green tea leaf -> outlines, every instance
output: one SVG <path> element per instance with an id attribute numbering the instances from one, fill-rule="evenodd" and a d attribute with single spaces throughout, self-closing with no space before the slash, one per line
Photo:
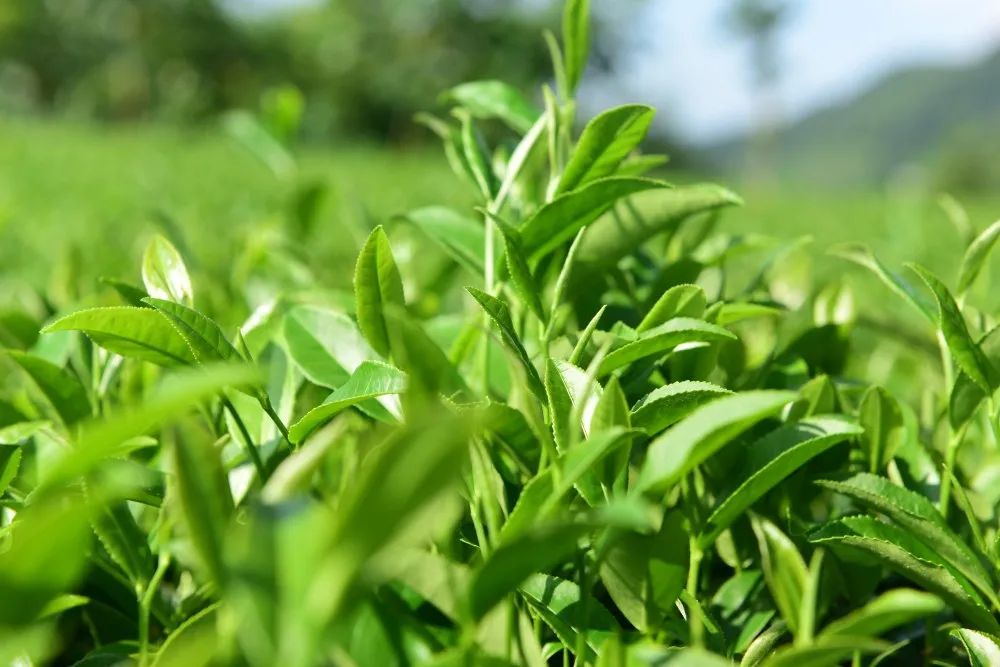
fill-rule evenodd
<path id="1" fill-rule="evenodd" d="M 632 408 L 631 415 L 633 425 L 644 430 L 651 436 L 655 435 L 678 421 L 700 406 L 727 394 L 732 394 L 729 390 L 711 383 L 687 380 L 668 384 L 656 389 L 639 400 Z"/>
<path id="2" fill-rule="evenodd" d="M 643 632 L 653 632 L 659 627 L 673 606 L 686 581 L 689 557 L 689 540 L 683 525 L 683 516 L 676 511 L 666 515 L 659 530 L 651 535 L 625 533 L 613 541 L 600 567 L 600 575 L 609 595 L 620 611 L 631 624 Z"/>
<path id="3" fill-rule="evenodd" d="M 485 236 L 483 225 L 473 218 L 464 216 L 451 209 L 440 206 L 431 206 L 411 211 L 400 218 L 412 224 L 422 231 L 427 237 L 462 266 L 478 277 L 483 275 L 484 267 L 484 258 Z"/>
<path id="4" fill-rule="evenodd" d="M 208 363 L 218 361 L 233 361 L 242 358 L 223 333 L 219 325 L 196 310 L 174 302 L 148 297 L 144 301 L 168 318 L 187 343 L 199 363 Z"/>
<path id="5" fill-rule="evenodd" d="M 933 304 L 927 300 L 925 296 L 911 285 L 904 277 L 890 270 L 866 247 L 860 244 L 845 244 L 831 249 L 829 253 L 855 263 L 875 274 L 889 288 L 933 323 L 936 319 L 934 315 Z"/>
<path id="6" fill-rule="evenodd" d="M 556 635 L 564 645 L 574 651 L 582 639 L 588 649 L 587 654 L 594 658 L 604 641 L 618 629 L 615 619 L 599 600 L 591 599 L 584 602 L 579 586 L 571 581 L 547 575 L 534 574 L 520 585 L 519 592 L 529 606 Z"/>
<path id="7" fill-rule="evenodd" d="M 565 168 L 555 191 L 557 195 L 574 190 L 597 179 L 613 175 L 619 165 L 639 144 L 645 136 L 656 110 L 644 105 L 630 104 L 605 111 L 590 120 L 584 128 Z"/>
<path id="8" fill-rule="evenodd" d="M 540 208 L 520 227 L 525 253 L 532 259 L 540 258 L 574 237 L 577 231 L 593 222 L 622 198 L 647 190 L 670 188 L 669 184 L 651 179 L 620 177 L 605 177 L 591 182 L 576 190 L 562 194 Z"/>
<path id="9" fill-rule="evenodd" d="M 668 189 L 664 188 L 656 190 L 655 195 L 647 195 L 648 215 L 641 218 L 630 216 L 605 216 L 588 227 L 579 252 L 579 262 L 590 270 L 599 272 L 615 265 L 622 258 L 632 254 L 647 241 L 661 233 L 674 229 L 690 216 L 742 204 L 742 199 L 730 191 L 716 184 L 702 183 Z"/>
<path id="10" fill-rule="evenodd" d="M 778 609 L 793 634 L 798 635 L 800 629 L 800 610 L 803 605 L 805 592 L 809 578 L 809 572 L 804 560 L 792 541 L 773 524 L 765 519 L 756 517 L 753 524 L 761 555 L 761 562 L 765 580 Z"/>
<path id="11" fill-rule="evenodd" d="M 968 655 L 971 667 L 990 667 L 1000 663 L 1000 640 L 994 635 L 966 628 L 953 629 L 950 634 L 961 641 Z"/>
<path id="12" fill-rule="evenodd" d="M 390 350 L 390 340 L 386 325 L 384 312 L 387 306 L 405 308 L 405 302 L 401 278 L 392 255 L 388 239 L 382 227 L 378 226 L 371 233 L 359 254 L 354 275 L 354 286 L 358 324 L 361 331 L 374 350 L 383 357 L 388 357 Z"/>
<path id="13" fill-rule="evenodd" d="M 598 368 L 598 375 L 602 376 L 640 359 L 655 355 L 662 355 L 684 343 L 709 343 L 730 340 L 736 340 L 736 336 L 724 328 L 699 320 L 683 317 L 676 317 L 663 324 L 641 333 L 636 340 L 627 343 L 608 353 Z"/>
<path id="14" fill-rule="evenodd" d="M 568 0 L 564 5 L 562 21 L 562 33 L 565 51 L 565 69 L 568 89 L 567 93 L 572 95 L 575 91 L 583 74 L 589 54 L 590 40 L 589 34 L 590 8 L 590 0 Z"/>
<path id="15" fill-rule="evenodd" d="M 190 433 L 182 433 L 173 443 L 171 448 L 172 480 L 179 518 L 183 521 L 205 577 L 217 586 L 222 586 L 226 580 L 225 567 L 225 539 L 230 519 L 234 511 L 234 503 L 218 452 L 211 443 Z"/>
<path id="16" fill-rule="evenodd" d="M 949 418 L 952 428 L 956 431 L 971 419 L 980 405 L 986 397 L 986 393 L 965 373 L 960 371 L 957 376 L 949 398 Z M 983 351 L 993 368 L 1000 368 L 1000 327 L 994 327 L 976 343 Z"/>
<path id="17" fill-rule="evenodd" d="M 541 400 L 546 400 L 545 387 L 535 367 L 523 345 L 514 327 L 507 305 L 501 300 L 473 287 L 466 287 L 466 289 L 484 310 L 500 331 L 503 342 L 519 361 L 525 373 L 529 388 Z"/>
<path id="18" fill-rule="evenodd" d="M 402 393 L 406 387 L 406 375 L 401 371 L 387 364 L 374 361 L 366 361 L 361 363 L 347 381 L 330 395 L 318 406 L 312 409 L 296 422 L 289 427 L 289 439 L 293 444 L 301 442 L 318 426 L 328 421 L 340 411 L 373 398 Z"/>
<path id="19" fill-rule="evenodd" d="M 878 637 L 893 628 L 913 622 L 921 618 L 934 615 L 944 610 L 944 604 L 937 596 L 921 591 L 909 589 L 895 589 L 882 594 L 858 609 L 841 618 L 830 623 L 824 628 L 820 638 L 838 635 L 846 637 Z"/>
<path id="20" fill-rule="evenodd" d="M 380 361 L 379 356 L 365 340 L 354 321 L 344 314 L 333 310 L 312 306 L 295 306 L 284 316 L 283 335 L 290 357 L 306 377 L 317 385 L 333 388 L 341 386 L 361 363 L 369 360 Z"/>
<path id="21" fill-rule="evenodd" d="M 962 260 L 959 274 L 957 290 L 959 294 L 965 293 L 972 285 L 976 279 L 997 240 L 1000 236 L 1000 219 L 989 226 L 974 239 L 968 247 Z"/>
<path id="22" fill-rule="evenodd" d="M 872 385 L 863 395 L 858 410 L 858 420 L 865 433 L 861 437 L 861 442 L 869 462 L 869 471 L 874 472 L 880 470 L 890 461 L 906 434 L 902 411 L 897 400 L 883 388 Z"/>
<path id="23" fill-rule="evenodd" d="M 917 264 L 906 265 L 919 276 L 933 293 L 939 307 L 938 325 L 951 353 L 957 364 L 983 391 L 990 392 L 996 387 L 997 373 L 983 351 L 972 339 L 961 311 L 947 287 L 931 273 Z"/>
<path id="24" fill-rule="evenodd" d="M 98 345 L 114 353 L 166 366 L 197 364 L 195 354 L 184 338 L 163 314 L 152 308 L 138 308 L 122 306 L 86 309 L 66 316 L 46 326 L 42 332 L 76 330 L 84 332 Z"/>
<path id="25" fill-rule="evenodd" d="M 908 531 L 942 558 L 943 562 L 969 580 L 985 595 L 1000 606 L 994 587 L 993 578 L 984 568 L 977 554 L 949 528 L 945 520 L 931 501 L 922 495 L 894 484 L 885 478 L 865 473 L 859 473 L 844 481 L 819 481 L 820 485 L 851 497 L 865 506 L 890 518 Z"/>
<path id="26" fill-rule="evenodd" d="M 810 418 L 783 426 L 750 445 L 746 451 L 746 461 L 740 474 L 742 480 L 732 493 L 719 503 L 707 520 L 699 540 L 701 547 L 706 549 L 722 530 L 726 529 L 762 496 L 807 462 L 837 444 L 859 435 L 862 431 L 856 424 L 836 415 Z"/>
<path id="27" fill-rule="evenodd" d="M 761 667 L 835 667 L 842 664 L 854 655 L 876 653 L 887 649 L 889 644 L 879 641 L 856 637 L 829 636 L 808 645 L 781 647 L 761 663 Z"/>
<path id="28" fill-rule="evenodd" d="M 519 231 L 508 223 L 495 216 L 492 216 L 504 238 L 505 257 L 507 266 L 518 295 L 539 320 L 545 322 L 547 317 L 542 304 L 539 289 L 527 261 L 523 248 Z"/>
<path id="29" fill-rule="evenodd" d="M 975 626 L 990 631 L 997 631 L 1000 627 L 995 619 L 969 589 L 959 582 L 936 553 L 905 530 L 869 517 L 854 516 L 840 519 L 825 524 L 809 537 L 813 543 L 839 545 L 869 554 L 894 571 L 938 595 L 964 619 Z"/>
<path id="30" fill-rule="evenodd" d="M 640 491 L 663 491 L 681 479 L 684 475 L 756 423 L 774 415 L 795 398 L 795 393 L 783 391 L 759 390 L 738 393 L 721 397 L 698 408 L 650 443 L 645 463 L 641 469 L 637 485 Z"/>
<path id="31" fill-rule="evenodd" d="M 152 574 L 155 563 L 144 533 L 135 520 L 124 501 L 100 504 L 92 512 L 91 522 L 95 533 L 112 559 L 122 570 L 133 585 L 144 585 Z"/>
<path id="32" fill-rule="evenodd" d="M 66 370 L 38 357 L 15 350 L 8 350 L 4 353 L 23 371 L 37 389 L 60 422 L 66 426 L 70 426 L 89 416 L 91 412 L 91 407 L 87 392 L 77 377 Z"/>
<path id="33" fill-rule="evenodd" d="M 531 104 L 513 87 L 501 81 L 495 80 L 484 80 L 464 83 L 449 89 L 444 96 L 465 108 L 474 117 L 484 119 L 499 119 L 521 134 L 527 133 L 541 112 Z"/>
<path id="34" fill-rule="evenodd" d="M 640 333 L 658 326 L 673 318 L 681 317 L 694 318 L 700 318 L 704 315 L 707 302 L 707 298 L 704 291 L 700 286 L 691 284 L 681 284 L 672 287 L 664 292 L 637 326 L 636 331 Z"/>
<path id="35" fill-rule="evenodd" d="M 192 303 L 193 293 L 190 278 L 182 258 L 174 246 L 163 236 L 155 235 L 150 241 L 145 250 L 142 263 L 142 279 L 148 294 L 153 297 L 189 305 Z"/>

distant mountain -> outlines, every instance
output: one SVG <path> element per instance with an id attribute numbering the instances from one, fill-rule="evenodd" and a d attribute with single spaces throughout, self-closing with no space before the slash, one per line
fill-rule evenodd
<path id="1" fill-rule="evenodd" d="M 1000 50 L 983 61 L 964 67 L 919 67 L 896 72 L 849 101 L 823 109 L 777 132 L 762 155 L 763 165 L 780 179 L 841 187 L 868 187 L 882 183 L 901 167 L 918 163 L 939 186 L 960 191 L 1000 187 Z M 722 144 L 707 151 L 706 160 L 730 173 L 746 173 L 749 164 L 762 163 L 751 159 L 750 147 L 755 145 L 749 136 Z"/>

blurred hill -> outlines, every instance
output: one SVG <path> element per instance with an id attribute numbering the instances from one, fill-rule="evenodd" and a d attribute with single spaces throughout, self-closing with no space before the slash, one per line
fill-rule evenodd
<path id="1" fill-rule="evenodd" d="M 858 188 L 884 185 L 892 177 L 905 173 L 919 177 L 934 187 L 955 192 L 979 192 L 1000 187 L 1000 104 L 1000 50 L 980 62 L 964 67 L 923 67 L 907 69 L 888 76 L 854 98 L 819 111 L 789 125 L 764 140 L 747 136 L 724 142 L 705 151 L 704 158 L 710 165 L 731 175 L 741 174 L 754 180 L 769 179 L 827 187 Z M 747 164 L 765 164 L 768 174 L 745 174 Z M 760 151 L 761 157 L 751 161 L 752 151 Z"/>

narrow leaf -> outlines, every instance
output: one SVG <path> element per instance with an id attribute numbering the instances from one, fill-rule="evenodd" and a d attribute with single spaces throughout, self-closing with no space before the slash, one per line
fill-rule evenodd
<path id="1" fill-rule="evenodd" d="M 384 310 L 387 306 L 405 308 L 405 303 L 401 278 L 392 255 L 388 239 L 382 227 L 378 226 L 372 232 L 366 241 L 358 257 L 355 270 L 354 283 L 357 316 L 359 328 L 374 350 L 384 357 L 388 357 L 390 349 L 389 335 L 386 326 Z"/>

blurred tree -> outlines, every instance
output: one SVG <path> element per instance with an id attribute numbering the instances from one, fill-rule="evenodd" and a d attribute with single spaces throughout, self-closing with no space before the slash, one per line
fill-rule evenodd
<path id="1" fill-rule="evenodd" d="M 769 147 L 774 133 L 780 122 L 780 105 L 777 97 L 776 84 L 780 75 L 780 59 L 778 53 L 776 36 L 781 26 L 788 18 L 790 6 L 786 0 L 737 0 L 726 17 L 730 30 L 750 40 L 750 63 L 757 101 L 756 124 L 748 158 L 748 166 L 751 176 L 757 180 L 766 178 L 771 169 L 768 158 Z"/>
<path id="2" fill-rule="evenodd" d="M 304 125 L 311 134 L 324 135 L 332 131 L 398 136 L 409 129 L 413 112 L 434 104 L 437 91 L 471 78 L 497 77 L 526 86 L 549 74 L 546 53 L 540 34 L 542 26 L 551 23 L 553 6 L 533 9 L 516 2 L 498 9 L 491 3 L 451 0 L 330 0 L 264 12 L 250 12 L 236 3 L 223 4 L 214 0 L 1 0 L 0 11 L 0 104 L 22 108 L 69 110 L 110 120 L 158 116 L 197 120 L 232 107 L 256 107 L 263 91 L 288 83 L 300 89 L 309 102 Z"/>

